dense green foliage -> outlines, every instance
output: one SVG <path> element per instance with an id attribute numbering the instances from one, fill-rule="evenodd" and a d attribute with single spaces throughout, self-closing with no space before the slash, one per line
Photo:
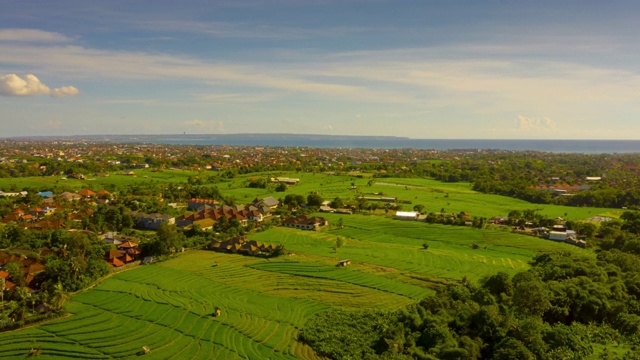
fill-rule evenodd
<path id="1" fill-rule="evenodd" d="M 638 273 L 623 273 L 617 267 L 594 259 L 565 254 L 550 256 L 545 255 L 537 257 L 533 269 L 511 277 L 504 272 L 485 278 L 477 286 L 469 283 L 441 289 L 438 294 L 392 314 L 368 311 L 362 312 L 330 312 L 321 314 L 307 324 L 301 337 L 320 353 L 334 359 L 364 358 L 377 359 L 572 359 L 583 359 L 593 354 L 593 345 L 609 345 L 616 341 L 639 345 L 640 318 L 635 307 L 637 296 L 625 292 L 624 279 L 638 278 Z M 635 358 L 632 351 L 620 358 L 628 359 Z M 631 300 L 629 307 L 624 305 Z"/>
<path id="2" fill-rule="evenodd" d="M 38 274 L 38 282 L 42 284 L 42 288 L 50 292 L 55 284 L 62 283 L 67 291 L 75 291 L 83 288 L 108 272 L 107 266 L 103 259 L 105 253 L 109 248 L 94 234 L 82 232 L 68 232 L 63 230 L 49 231 L 41 231 L 27 230 L 11 223 L 0 227 L 0 248 L 11 248 L 16 247 L 33 251 L 27 257 L 39 258 L 37 250 L 41 248 L 51 249 L 56 253 L 44 257 L 46 268 L 43 273 Z M 16 280 L 20 285 L 20 281 L 15 277 L 11 280 Z"/>

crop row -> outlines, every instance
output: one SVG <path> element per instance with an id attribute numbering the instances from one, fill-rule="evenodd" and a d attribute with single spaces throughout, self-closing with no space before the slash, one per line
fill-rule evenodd
<path id="1" fill-rule="evenodd" d="M 411 298 L 416 300 L 421 299 L 430 294 L 430 291 L 420 287 L 396 281 L 380 276 L 347 269 L 334 266 L 318 265 L 313 264 L 287 261 L 279 262 L 271 262 L 253 264 L 252 267 L 265 271 L 277 272 L 306 277 L 331 279 L 393 293 Z"/>

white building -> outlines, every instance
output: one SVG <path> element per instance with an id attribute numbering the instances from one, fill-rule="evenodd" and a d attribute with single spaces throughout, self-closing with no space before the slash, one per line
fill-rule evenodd
<path id="1" fill-rule="evenodd" d="M 396 215 L 396 219 L 403 220 L 415 220 L 417 219 L 419 214 L 416 212 L 411 212 L 397 211 L 395 217 Z"/>

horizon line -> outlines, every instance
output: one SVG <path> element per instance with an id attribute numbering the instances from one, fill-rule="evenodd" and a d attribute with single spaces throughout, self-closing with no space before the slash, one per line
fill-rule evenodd
<path id="1" fill-rule="evenodd" d="M 413 138 L 405 136 L 383 135 L 363 135 L 341 134 L 322 134 L 300 133 L 226 133 L 222 134 L 206 133 L 201 134 L 173 133 L 165 134 L 77 134 L 55 135 L 23 135 L 0 137 L 0 140 L 8 140 L 31 139 L 43 138 L 50 139 L 93 137 L 154 137 L 158 138 L 163 137 L 187 137 L 192 138 L 200 136 L 203 137 L 214 137 L 218 136 L 222 137 L 231 136 L 285 136 L 302 137 L 306 136 L 325 137 L 332 137 L 337 138 L 341 137 L 358 138 L 398 139 L 415 140 L 455 140 L 518 141 L 640 141 L 640 139 L 595 139 L 587 138 L 577 139 L 559 138 L 555 139 L 541 138 Z"/>

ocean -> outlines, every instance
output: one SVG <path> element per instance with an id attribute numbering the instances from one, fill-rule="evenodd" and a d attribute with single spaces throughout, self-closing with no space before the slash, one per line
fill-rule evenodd
<path id="1" fill-rule="evenodd" d="M 474 149 L 481 150 L 534 151 L 558 153 L 586 153 L 590 154 L 607 153 L 640 153 L 640 140 L 519 140 L 497 139 L 415 139 L 396 137 L 352 136 L 306 135 L 280 134 L 225 134 L 223 135 L 170 135 L 142 136 L 128 139 L 128 141 L 138 141 L 159 144 L 253 146 L 276 146 L 326 148 L 361 148 L 384 149 L 412 148 L 419 149 L 448 150 Z"/>

